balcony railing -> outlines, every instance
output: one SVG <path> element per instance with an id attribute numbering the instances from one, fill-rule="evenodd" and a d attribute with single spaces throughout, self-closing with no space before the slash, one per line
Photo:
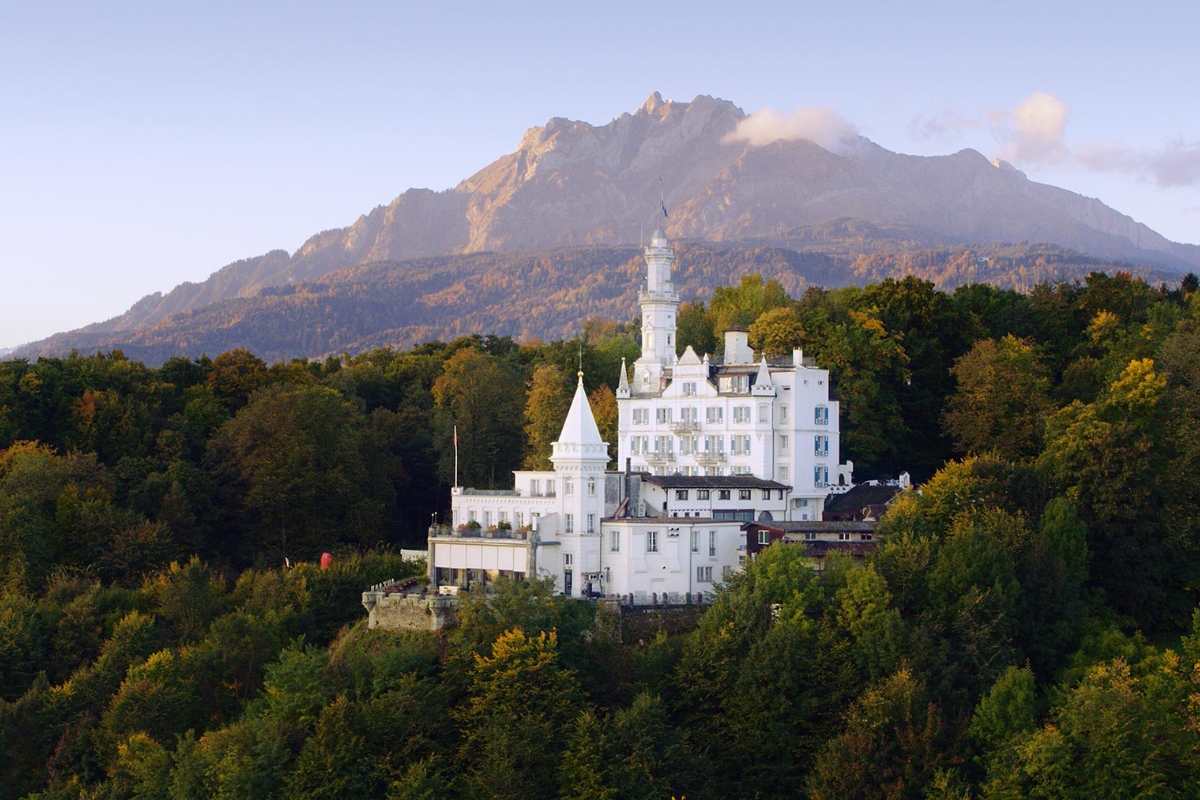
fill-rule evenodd
<path id="1" fill-rule="evenodd" d="M 674 451 L 653 451 L 644 456 L 647 462 L 653 464 L 662 464 L 674 462 L 676 458 Z"/>
<path id="2" fill-rule="evenodd" d="M 671 423 L 670 428 L 674 434 L 686 434 L 701 430 L 700 422 L 692 420 L 682 420 L 677 422 Z"/>
<path id="3" fill-rule="evenodd" d="M 725 462 L 727 458 L 725 451 L 709 451 L 705 450 L 695 454 L 694 459 L 699 463 L 718 463 Z"/>

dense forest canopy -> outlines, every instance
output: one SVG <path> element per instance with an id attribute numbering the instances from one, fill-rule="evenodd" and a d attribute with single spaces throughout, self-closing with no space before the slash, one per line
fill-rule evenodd
<path id="1" fill-rule="evenodd" d="M 801 347 L 831 372 L 842 411 L 843 448 L 859 479 L 909 470 L 924 485 L 896 500 L 884 519 L 878 556 L 812 573 L 800 548 L 774 545 L 721 588 L 690 634 L 634 632 L 603 608 L 550 596 L 545 584 L 500 585 L 497 598 L 465 597 L 459 629 L 443 635 L 366 631 L 358 596 L 368 584 L 421 571 L 391 548 L 422 545 L 425 526 L 447 511 L 456 425 L 462 485 L 507 487 L 512 469 L 543 465 L 581 361 L 601 431 L 614 442 L 619 365 L 639 352 L 635 326 L 591 318 L 578 340 L 544 343 L 481 335 L 338 358 L 267 363 L 245 349 L 149 367 L 116 353 L 0 363 L 0 753 L 0 797 L 84 798 L 333 797 L 833 797 L 944 798 L 1195 796 L 1200 792 L 1200 596 L 1200 293 L 1193 275 L 1174 288 L 1096 272 L 1080 282 L 1036 284 L 1027 294 L 973 283 L 947 293 L 916 277 L 790 296 L 782 285 L 752 274 L 680 309 L 678 346 L 715 351 L 724 325 L 749 326 L 752 346 L 771 354 Z M 330 570 L 314 564 L 323 551 L 336 553 Z"/>

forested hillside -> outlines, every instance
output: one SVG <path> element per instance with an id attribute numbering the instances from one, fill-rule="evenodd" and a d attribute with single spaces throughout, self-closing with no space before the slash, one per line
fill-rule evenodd
<path id="1" fill-rule="evenodd" d="M 195 358 L 245 347 L 266 360 L 356 355 L 381 347 L 409 348 L 432 339 L 449 340 L 483 330 L 523 341 L 576 338 L 583 317 L 632 320 L 646 269 L 638 247 L 589 247 L 529 253 L 486 253 L 370 263 L 329 273 L 316 280 L 263 288 L 255 294 L 215 302 L 143 327 L 114 329 L 108 324 L 96 325 L 21 348 L 17 355 L 28 358 L 121 350 L 129 357 L 157 367 L 173 356 Z M 797 298 L 810 286 L 839 287 L 916 276 L 947 292 L 972 282 L 1027 292 L 1038 283 L 1083 280 L 1092 272 L 1127 272 L 1155 284 L 1180 278 L 1150 268 L 1099 259 L 1050 245 L 927 245 L 919 232 L 898 226 L 880 227 L 849 219 L 752 242 L 720 244 L 693 242 L 678 244 L 674 280 L 683 298 L 707 300 L 714 288 L 754 273 L 776 281 Z"/>
<path id="2" fill-rule="evenodd" d="M 0 362 L 0 746 L 0 797 L 79 798 L 329 797 L 816 798 L 1196 797 L 1200 792 L 1200 595 L 1200 293 L 1194 275 L 1171 288 L 1098 272 L 1079 282 L 1036 284 L 1027 294 L 973 283 L 947 293 L 918 278 L 793 293 L 755 273 L 680 311 L 678 345 L 713 351 L 719 329 L 745 324 L 757 350 L 781 354 L 798 345 L 829 369 L 842 407 L 843 448 L 861 478 L 909 469 L 924 485 L 895 502 L 883 521 L 878 556 L 812 573 L 799 546 L 775 545 L 722 588 L 691 634 L 623 636 L 619 621 L 589 604 L 549 597 L 546 586 L 501 584 L 496 599 L 465 598 L 460 629 L 444 635 L 366 631 L 359 593 L 369 584 L 421 569 L 392 555 L 398 544 L 419 545 L 431 515 L 445 512 L 452 467 L 451 429 L 457 424 L 463 485 L 507 486 L 510 469 L 540 461 L 561 423 L 580 356 L 601 432 L 613 442 L 619 360 L 637 355 L 633 326 L 590 318 L 580 340 L 521 345 L 506 337 L 476 336 L 321 361 L 266 361 L 243 349 L 150 367 L 119 354 Z M 324 550 L 335 554 L 329 570 L 314 564 Z"/>

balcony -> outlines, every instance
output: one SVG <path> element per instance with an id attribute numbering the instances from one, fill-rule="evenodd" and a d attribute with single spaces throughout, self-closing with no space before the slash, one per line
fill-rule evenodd
<path id="1" fill-rule="evenodd" d="M 700 430 L 701 426 L 698 421 L 690 420 L 682 420 L 670 424 L 670 430 L 677 435 L 686 435 Z"/>
<path id="2" fill-rule="evenodd" d="M 654 451 L 643 456 L 650 465 L 663 465 L 675 462 L 676 456 L 673 451 Z"/>
<path id="3" fill-rule="evenodd" d="M 694 455 L 694 460 L 699 464 L 714 464 L 726 462 L 727 458 L 726 454 L 723 450 L 711 451 L 700 451 Z"/>

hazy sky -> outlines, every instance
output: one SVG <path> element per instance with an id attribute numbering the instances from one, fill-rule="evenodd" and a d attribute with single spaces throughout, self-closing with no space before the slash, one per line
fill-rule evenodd
<path id="1" fill-rule="evenodd" d="M 653 90 L 683 102 L 704 93 L 732 101 L 749 112 L 774 108 L 784 122 L 816 116 L 839 121 L 892 151 L 940 155 L 967 147 L 1011 159 L 1032 178 L 1096 197 L 1176 241 L 1200 242 L 1200 4 L 1193 2 L 824 3 L 637 2 L 325 3 L 12 2 L 0 5 L 0 348 L 118 315 L 145 294 L 203 278 L 231 261 L 279 248 L 295 251 L 311 233 L 345 225 L 411 187 L 448 188 L 515 147 L 524 131 L 556 115 L 601 124 L 638 107 Z"/>

